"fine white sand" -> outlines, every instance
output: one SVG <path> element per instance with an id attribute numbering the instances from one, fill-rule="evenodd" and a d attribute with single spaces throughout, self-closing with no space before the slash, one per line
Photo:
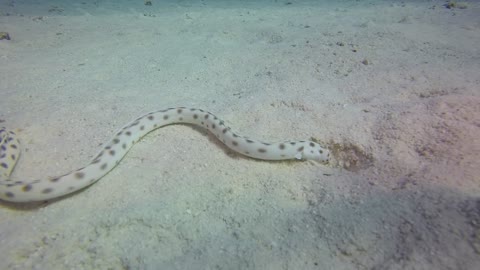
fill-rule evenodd
<path id="1" fill-rule="evenodd" d="M 443 7 L 444 1 L 153 1 L 149 7 L 142 0 L 106 1 L 9 1 L 0 3 L 0 32 L 9 32 L 11 40 L 0 40 L 0 124 L 18 132 L 24 149 L 12 179 L 30 179 L 59 175 L 85 165 L 117 128 L 145 112 L 175 106 L 204 108 L 216 114 L 242 134 L 267 141 L 315 138 L 331 149 L 335 158 L 327 165 L 310 162 L 269 162 L 253 160 L 232 152 L 203 130 L 182 125 L 170 126 L 154 131 L 140 141 L 111 173 L 89 188 L 57 201 L 23 205 L 0 203 L 0 269 L 473 269 L 480 264 L 480 11 L 479 1 L 468 1 L 465 9 Z"/>

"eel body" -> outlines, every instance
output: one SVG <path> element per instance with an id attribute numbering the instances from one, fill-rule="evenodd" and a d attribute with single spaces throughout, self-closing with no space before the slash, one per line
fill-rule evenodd
<path id="1" fill-rule="evenodd" d="M 12 180 L 10 176 L 20 155 L 20 143 L 15 133 L 4 128 L 0 128 L 0 200 L 15 202 L 23 202 L 42 201 L 57 198 L 80 190 L 94 183 L 100 179 L 116 166 L 132 146 L 135 143 L 148 133 L 156 129 L 167 125 L 180 123 L 185 124 L 191 124 L 205 128 L 215 136 L 229 148 L 240 154 L 263 160 L 286 160 L 290 159 L 307 160 L 313 160 L 324 162 L 329 160 L 329 150 L 312 141 L 286 141 L 274 143 L 267 143 L 244 136 L 234 132 L 220 119 L 213 114 L 201 109 L 179 107 L 151 112 L 143 115 L 124 126 L 107 142 L 96 156 L 85 166 L 61 176 L 35 180 L 18 181 Z"/>

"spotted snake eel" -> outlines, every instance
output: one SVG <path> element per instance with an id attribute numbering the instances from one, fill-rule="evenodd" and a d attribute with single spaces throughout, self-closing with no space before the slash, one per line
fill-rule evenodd
<path id="1" fill-rule="evenodd" d="M 104 145 L 102 149 L 92 160 L 88 165 L 58 177 L 47 178 L 39 180 L 17 181 L 10 179 L 10 175 L 20 155 L 20 143 L 15 133 L 4 128 L 0 128 L 0 200 L 15 202 L 23 202 L 42 201 L 57 198 L 80 190 L 94 183 L 100 179 L 116 166 L 134 144 L 151 131 L 170 124 L 190 124 L 205 128 L 214 135 L 229 148 L 238 153 L 254 158 L 264 160 L 286 160 L 290 159 L 307 160 L 313 160 L 324 162 L 329 160 L 329 150 L 312 141 L 288 141 L 273 143 L 267 143 L 252 139 L 235 133 L 220 119 L 213 114 L 201 109 L 178 107 L 151 112 L 141 116 L 124 126 Z"/>

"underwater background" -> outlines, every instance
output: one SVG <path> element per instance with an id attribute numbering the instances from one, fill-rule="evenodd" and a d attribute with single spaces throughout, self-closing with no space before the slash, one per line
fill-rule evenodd
<path id="1" fill-rule="evenodd" d="M 480 263 L 480 10 L 480 1 L 311 0 L 206 1 L 142 0 L 24 1 L 0 0 L 0 125 L 17 132 L 23 151 L 11 179 L 33 179 L 57 176 L 86 165 L 116 130 L 145 112 L 180 106 L 200 108 L 214 113 L 242 134 L 267 141 L 314 140 L 327 147 L 332 155 L 328 164 L 311 161 L 270 162 L 247 158 L 229 149 L 203 128 L 177 124 L 156 130 L 139 141 L 110 173 L 88 188 L 61 199 L 30 204 L 0 203 L 0 269 L 476 269 Z"/>

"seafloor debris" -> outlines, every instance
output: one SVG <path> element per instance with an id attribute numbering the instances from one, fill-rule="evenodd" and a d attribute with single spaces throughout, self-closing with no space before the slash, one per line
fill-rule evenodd
<path id="1" fill-rule="evenodd" d="M 466 9 L 467 7 L 467 3 L 463 2 L 451 1 L 449 1 L 443 6 L 449 9 L 457 8 L 460 9 Z"/>
<path id="2" fill-rule="evenodd" d="M 0 32 L 0 40 L 5 40 L 3 39 L 7 40 L 11 40 L 10 36 L 8 32 Z"/>

